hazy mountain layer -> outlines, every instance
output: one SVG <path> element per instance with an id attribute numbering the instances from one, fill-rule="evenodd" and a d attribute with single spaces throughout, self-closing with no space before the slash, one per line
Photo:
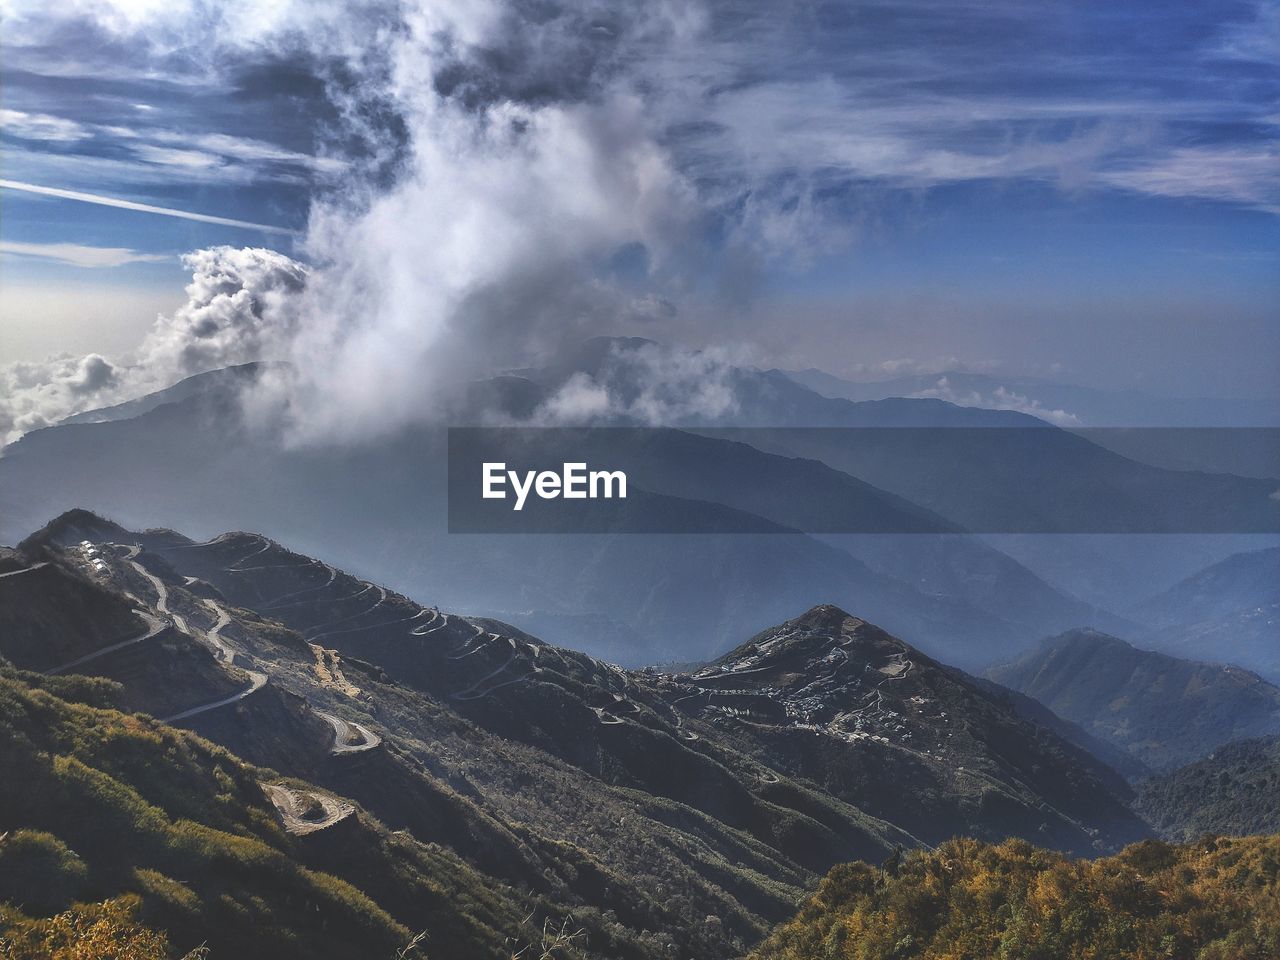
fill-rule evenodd
<path id="1" fill-rule="evenodd" d="M 1143 636 L 1145 641 L 1176 655 L 1192 657 L 1207 656 L 1241 664 L 1272 678 L 1280 678 L 1280 646 L 1276 643 L 1280 630 L 1280 546 L 1268 549 L 1236 554 L 1199 572 L 1136 607 L 1133 616 L 1157 627 Z"/>
<path id="2" fill-rule="evenodd" d="M 1057 714 L 1082 726 L 1087 732 L 1124 749 L 1155 770 L 1183 765 L 1234 739 L 1280 732 L 1280 690 L 1250 671 L 1234 666 L 1190 661 L 1134 647 L 1117 638 L 1093 631 L 1077 630 L 1050 639 L 1015 662 L 988 670 L 989 678 L 1037 699 Z"/>
<path id="3" fill-rule="evenodd" d="M 823 396 L 858 401 L 925 396 L 989 407 L 1003 401 L 1033 413 L 1040 409 L 1047 416 L 1059 411 L 1076 424 L 1088 427 L 1243 427 L 1280 425 L 1274 403 L 1265 400 L 1162 397 L 1131 390 L 1103 390 L 1029 377 L 1013 377 L 958 371 L 912 375 L 885 380 L 864 382 L 849 381 L 812 368 L 800 371 L 786 371 L 786 376 Z"/>
<path id="4" fill-rule="evenodd" d="M 224 529 L 260 529 L 409 592 L 427 590 L 443 604 L 497 616 L 535 631 L 555 628 L 565 643 L 628 664 L 706 659 L 766 625 L 819 602 L 838 601 L 917 639 L 924 648 L 973 670 L 1020 650 L 1031 637 L 1085 621 L 1113 625 L 980 546 L 965 547 L 987 570 L 977 578 L 935 578 L 920 586 L 870 568 L 843 551 L 802 535 L 744 533 L 670 537 L 632 533 L 622 535 L 450 536 L 445 531 L 443 432 L 424 428 L 358 447 L 290 449 L 240 427 L 234 396 L 214 390 L 155 407 L 137 417 L 102 423 L 64 425 L 30 434 L 0 457 L 0 518 L 8 537 L 23 536 L 50 516 L 82 503 L 136 526 L 158 522 L 208 535 Z M 870 490 L 822 465 L 763 454 L 745 446 L 672 431 L 666 447 L 671 481 L 700 464 L 720 471 L 722 494 L 740 513 L 697 500 L 678 502 L 691 529 L 771 529 L 794 522 L 815 475 L 831 488 Z M 72 462 L 92 465 L 83 471 L 64 469 Z M 646 506 L 657 511 L 667 502 L 659 497 Z M 692 491 L 672 486 L 670 493 L 684 497 Z"/>

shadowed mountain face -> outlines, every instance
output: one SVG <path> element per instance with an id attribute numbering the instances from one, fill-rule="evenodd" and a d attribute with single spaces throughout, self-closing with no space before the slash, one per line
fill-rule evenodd
<path id="1" fill-rule="evenodd" d="M 226 534 L 200 544 L 170 531 L 127 532 L 80 513 L 65 518 L 23 545 L 29 561 L 37 551 L 98 591 L 131 591 L 144 611 L 166 623 L 177 644 L 195 649 L 239 683 L 239 696 L 174 719 L 246 757 L 360 804 L 388 825 L 453 850 L 479 871 L 528 888 L 546 904 L 572 913 L 611 945 L 603 956 L 664 957 L 667 945 L 696 958 L 739 955 L 835 862 L 882 857 L 897 845 L 934 844 L 960 832 L 991 838 L 1018 835 L 1079 853 L 1111 849 L 1147 830 L 1126 808 L 1127 789 L 1114 773 L 1050 732 L 1022 720 L 1003 701 L 874 626 L 827 605 L 766 632 L 718 662 L 692 673 L 634 672 L 555 646 L 498 621 L 466 618 L 415 601 L 254 534 Z M 343 809 L 280 794 L 282 817 L 325 822 Z M 104 568 L 88 560 L 81 543 L 96 530 L 105 539 L 91 542 Z M 178 654 L 152 642 L 147 658 L 165 664 Z M 81 664 L 86 671 L 108 671 L 113 652 Z"/>
<path id="2" fill-rule="evenodd" d="M 1195 662 L 1133 647 L 1121 640 L 1095 631 L 1077 630 L 1045 641 L 1040 647 L 1015 662 L 988 670 L 990 679 L 1035 698 L 1062 717 L 1077 723 L 1091 734 L 1128 751 L 1152 769 L 1168 769 L 1191 761 L 1228 742 L 1239 738 L 1280 732 L 1280 691 L 1255 674 L 1235 666 Z"/>
<path id="3" fill-rule="evenodd" d="M 1139 785 L 1136 806 L 1161 834 L 1173 840 L 1189 840 L 1210 834 L 1235 835 L 1280 833 L 1280 737 L 1241 740 L 1219 748 L 1204 758 L 1163 775 L 1152 778 Z"/>
<path id="4" fill-rule="evenodd" d="M 1129 791 L 1113 771 L 1048 731 L 1022 721 L 1002 698 L 991 694 L 964 675 L 942 665 L 876 627 L 827 604 L 765 632 L 682 681 L 697 691 L 690 702 L 721 707 L 749 719 L 788 769 L 816 779 L 830 791 L 895 820 L 934 843 L 938 799 L 959 794 L 959 801 L 949 817 L 971 818 L 966 834 L 983 833 L 982 820 L 991 815 L 1024 836 L 1039 835 L 1047 844 L 1069 847 L 1080 820 L 1111 822 L 1121 831 L 1134 829 L 1126 813 L 1108 802 L 1096 806 L 1095 783 L 1105 782 L 1113 796 L 1124 797 Z M 1028 805 L 1028 791 L 1051 802 L 1038 808 Z"/>

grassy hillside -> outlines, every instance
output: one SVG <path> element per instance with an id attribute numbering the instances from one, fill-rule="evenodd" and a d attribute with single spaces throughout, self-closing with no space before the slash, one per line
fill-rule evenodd
<path id="1" fill-rule="evenodd" d="M 518 934 L 525 909 L 513 896 L 448 854 L 389 833 L 358 811 L 331 828 L 303 836 L 290 835 L 259 783 L 282 781 L 195 735 L 108 707 L 119 688 L 109 682 L 80 677 L 48 678 L 21 672 L 0 661 L 0 851 L 0 953 L 8 957 L 166 957 L 207 944 L 216 958 L 392 958 L 423 929 L 428 937 L 406 956 L 510 957 L 506 937 Z M 73 952 L 96 939 L 132 946 L 114 952 Z"/>
<path id="2" fill-rule="evenodd" d="M 1200 960 L 1268 960 L 1280 955 L 1280 836 L 1240 839 L 1210 838 L 1182 847 L 1151 840 L 1132 845 L 1116 856 L 1095 860 L 1074 860 L 1015 839 L 996 846 L 969 840 L 953 840 L 928 853 L 917 852 L 879 869 L 857 862 L 835 868 L 795 918 L 778 929 L 753 955 L 754 960 L 991 960 L 1196 958 Z"/>

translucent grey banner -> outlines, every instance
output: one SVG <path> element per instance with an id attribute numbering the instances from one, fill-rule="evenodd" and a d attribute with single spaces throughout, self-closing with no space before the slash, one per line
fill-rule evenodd
<path id="1" fill-rule="evenodd" d="M 683 429 L 627 427 L 571 428 L 485 427 L 450 428 L 448 442 L 448 520 L 451 533 L 1077 533 L 1278 533 L 1280 524 L 1280 434 L 1278 428 L 1107 428 L 1066 430 L 1046 425 L 1041 428 L 932 428 L 928 427 Z"/>

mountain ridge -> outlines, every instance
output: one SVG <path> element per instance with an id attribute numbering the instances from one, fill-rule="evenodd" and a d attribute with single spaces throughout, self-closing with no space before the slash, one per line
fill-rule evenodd
<path id="1" fill-rule="evenodd" d="M 879 859 L 898 846 L 933 845 L 956 833 L 1029 836 L 1082 853 L 1116 848 L 1148 830 L 1127 808 L 1127 786 L 1103 765 L 898 639 L 829 605 L 817 607 L 739 646 L 730 658 L 689 672 L 627 671 L 496 623 L 426 606 L 255 534 L 223 534 L 201 542 L 159 528 L 132 534 L 77 513 L 50 524 L 26 545 L 109 589 L 129 589 L 154 616 L 167 618 L 179 643 L 210 651 L 218 668 L 260 672 L 269 679 L 257 692 L 177 721 L 254 762 L 328 790 L 339 806 L 348 801 L 421 841 L 446 845 L 474 869 L 520 886 L 590 924 L 598 937 L 614 923 L 615 956 L 658 957 L 672 944 L 698 958 L 737 956 L 785 915 L 822 872 L 841 859 Z M 787 633 L 768 660 L 769 675 L 743 673 L 734 662 Z M 116 539 L 91 544 L 107 569 L 97 569 L 83 547 L 84 533 L 97 529 Z M 166 645 L 152 645 L 151 657 L 169 662 L 179 655 Z M 108 669 L 106 656 L 86 668 Z"/>
<path id="2" fill-rule="evenodd" d="M 1154 770 L 1169 769 L 1191 761 L 1232 740 L 1280 731 L 1280 691 L 1255 673 L 1236 666 L 1185 660 L 1161 652 L 1140 649 L 1116 637 L 1093 630 L 1074 630 L 1048 639 L 1016 661 L 987 670 L 988 678 L 1035 698 L 1062 717 L 1082 725 L 1088 732 L 1129 751 Z"/>

